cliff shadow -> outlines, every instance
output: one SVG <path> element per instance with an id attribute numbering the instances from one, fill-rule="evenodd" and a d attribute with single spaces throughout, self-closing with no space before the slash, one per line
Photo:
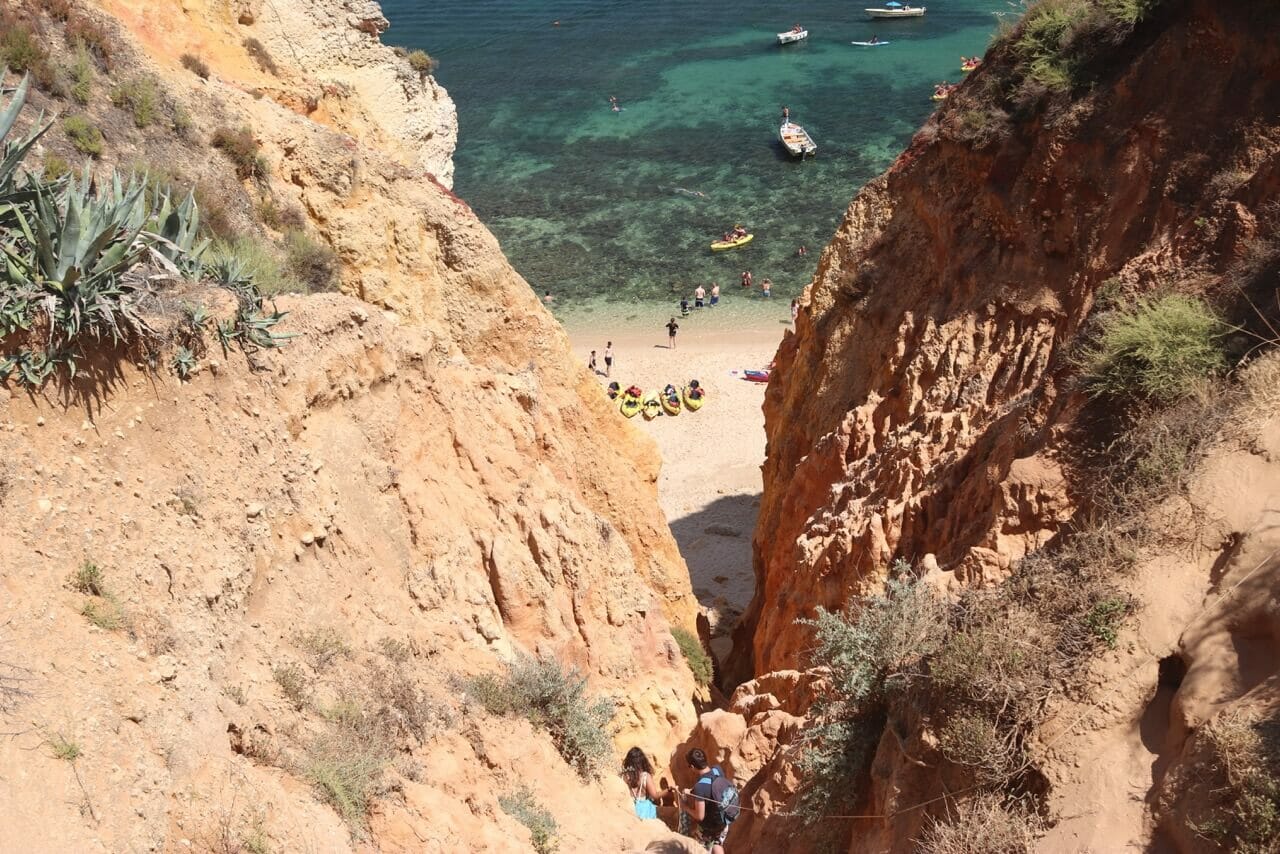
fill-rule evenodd
<path id="1" fill-rule="evenodd" d="M 695 511 L 670 521 L 670 528 L 689 570 L 694 593 L 713 625 L 713 636 L 727 635 L 746 608 L 754 592 L 755 580 L 752 559 L 752 539 L 760 506 L 761 492 L 753 491 L 722 496 Z"/>

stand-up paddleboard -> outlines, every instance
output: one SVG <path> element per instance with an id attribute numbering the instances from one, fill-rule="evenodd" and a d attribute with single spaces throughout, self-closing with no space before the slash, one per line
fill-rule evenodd
<path id="1" fill-rule="evenodd" d="M 878 41 L 874 42 L 866 41 L 851 41 L 852 45 L 868 47 L 883 46 L 891 43 L 888 41 Z"/>

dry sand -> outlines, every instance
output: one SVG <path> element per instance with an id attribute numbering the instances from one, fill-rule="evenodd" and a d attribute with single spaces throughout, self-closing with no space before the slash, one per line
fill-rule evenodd
<path id="1" fill-rule="evenodd" d="M 764 460 L 765 440 L 762 407 L 765 385 L 744 380 L 740 371 L 767 367 L 787 326 L 775 320 L 734 331 L 716 327 L 710 308 L 681 319 L 676 350 L 668 349 L 664 318 L 647 318 L 646 329 L 625 328 L 606 331 L 577 324 L 569 329 L 575 351 L 586 362 L 592 349 L 596 349 L 602 390 L 614 379 L 624 388 L 634 384 L 647 391 L 658 390 L 668 383 L 681 387 L 695 377 L 708 392 L 702 409 L 647 421 L 638 415 L 629 422 L 654 438 L 664 456 L 659 486 L 661 504 L 691 575 L 694 591 L 711 621 L 714 635 L 726 635 L 749 602 L 754 586 L 750 547 L 762 488 L 760 468 Z M 613 340 L 615 357 L 611 378 L 604 376 L 603 352 L 606 340 Z M 723 640 L 715 645 L 719 654 L 726 652 Z"/>

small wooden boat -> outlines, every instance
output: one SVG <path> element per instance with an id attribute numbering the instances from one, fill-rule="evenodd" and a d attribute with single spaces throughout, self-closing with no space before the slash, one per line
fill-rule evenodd
<path id="1" fill-rule="evenodd" d="M 913 7 L 909 5 L 904 5 L 894 0 L 889 0 L 883 7 L 865 8 L 864 10 L 871 19 L 891 19 L 917 17 L 922 17 L 925 13 L 927 7 Z"/>
<path id="2" fill-rule="evenodd" d="M 795 43 L 807 39 L 809 35 L 807 29 L 795 29 L 777 34 L 777 43 L 783 45 Z"/>
<path id="3" fill-rule="evenodd" d="M 803 157 L 816 153 L 816 144 L 808 133 L 802 126 L 789 121 L 783 123 L 780 128 L 779 135 L 784 146 L 791 155 Z"/>

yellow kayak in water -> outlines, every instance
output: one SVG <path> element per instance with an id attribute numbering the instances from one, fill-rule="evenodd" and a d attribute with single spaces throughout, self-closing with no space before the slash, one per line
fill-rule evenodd
<path id="1" fill-rule="evenodd" d="M 722 251 L 739 247 L 751 242 L 754 236 L 753 234 L 745 234 L 747 235 L 727 241 L 722 240 L 713 242 L 709 245 L 712 251 Z"/>

